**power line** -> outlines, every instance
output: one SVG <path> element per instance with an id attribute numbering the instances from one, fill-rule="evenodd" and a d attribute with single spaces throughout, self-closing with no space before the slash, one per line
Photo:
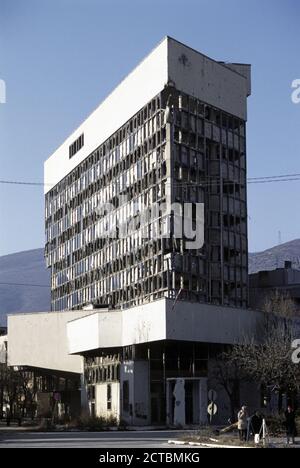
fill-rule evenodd
<path id="1" fill-rule="evenodd" d="M 49 288 L 50 286 L 50 285 L 32 284 L 23 283 L 5 282 L 0 282 L 0 285 L 17 286 L 34 287 L 40 287 Z"/>
<path id="2" fill-rule="evenodd" d="M 30 182 L 18 181 L 4 180 L 0 180 L 0 184 L 5 184 L 22 185 L 34 186 L 38 186 L 51 185 L 49 184 L 45 184 L 41 182 Z"/>
<path id="3" fill-rule="evenodd" d="M 195 183 L 185 183 L 187 182 L 180 183 L 176 183 L 176 182 L 172 184 L 174 187 L 209 187 L 220 186 L 222 181 L 218 180 L 212 180 L 210 181 Z M 247 179 L 247 185 L 254 184 L 276 183 L 281 182 L 285 182 L 300 181 L 300 177 L 291 177 L 293 178 L 277 179 L 273 179 L 251 180 Z M 241 182 L 237 180 L 228 181 L 224 180 L 221 185 L 228 186 L 237 183 L 241 184 Z M 171 185 L 171 184 L 170 182 L 169 185 Z"/>
<path id="4" fill-rule="evenodd" d="M 280 181 L 296 180 L 300 180 L 300 173 L 291 173 L 293 174 L 288 174 L 268 176 L 250 177 L 247 180 L 248 183 L 257 182 L 261 183 L 265 180 L 276 181 L 277 179 Z M 26 185 L 31 186 L 53 186 L 49 183 L 39 182 L 34 182 L 30 181 L 28 182 L 24 181 L 8 180 L 0 180 L 0 184 Z M 215 181 L 221 177 L 216 176 L 206 176 L 201 179 L 206 180 L 214 179 L 212 180 Z"/>
<path id="5" fill-rule="evenodd" d="M 294 173 L 290 174 L 280 175 L 269 176 L 267 176 L 253 177 L 247 179 L 249 180 L 268 179 L 282 178 L 295 177 L 300 177 L 300 174 Z"/>
<path id="6" fill-rule="evenodd" d="M 250 184 L 254 184 L 282 182 L 295 181 L 299 181 L 300 177 L 295 177 L 293 178 L 265 180 L 255 180 L 247 179 L 247 183 Z M 185 182 L 181 183 L 173 183 L 174 186 L 186 186 L 190 187 L 197 186 L 205 186 L 216 185 L 220 185 L 220 180 L 213 180 L 209 181 L 196 183 L 189 183 Z M 236 180 L 228 181 L 224 180 L 223 183 L 225 185 L 230 185 L 236 183 L 240 183 L 240 182 Z"/>
<path id="7" fill-rule="evenodd" d="M 247 180 L 248 184 L 256 184 L 269 183 L 286 182 L 295 181 L 299 181 L 300 179 L 300 177 L 295 177 L 291 178 L 280 179 L 262 180 L 255 180 L 251 181 Z"/>
<path id="8" fill-rule="evenodd" d="M 274 176 L 270 176 L 252 177 L 247 179 L 247 184 L 261 184 L 270 183 L 287 182 L 300 181 L 300 174 L 295 173 L 295 174 L 280 175 Z M 191 182 L 168 182 L 166 183 L 175 187 L 211 187 L 220 185 L 221 181 L 221 178 L 217 176 L 207 176 L 202 178 L 203 181 L 195 183 Z M 47 184 L 40 182 L 29 182 L 6 180 L 0 180 L 0 184 L 13 185 L 36 186 L 51 186 L 51 184 Z M 237 180 L 223 180 L 222 182 L 223 186 L 230 185 L 241 182 Z"/>

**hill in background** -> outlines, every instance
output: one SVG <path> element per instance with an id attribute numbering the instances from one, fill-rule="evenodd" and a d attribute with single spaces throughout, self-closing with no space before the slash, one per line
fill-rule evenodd
<path id="1" fill-rule="evenodd" d="M 50 310 L 50 271 L 46 269 L 43 249 L 35 249 L 16 253 L 0 257 L 0 325 L 6 325 L 6 315 L 10 313 L 17 313 L 37 311 L 45 311 Z M 27 284 L 46 285 L 46 287 L 34 286 L 22 286 Z M 4 283 L 16 283 L 20 285 L 2 284 Z"/>
<path id="2" fill-rule="evenodd" d="M 284 261 L 291 261 L 294 268 L 300 269 L 300 238 L 292 241 L 279 245 L 261 252 L 249 254 L 249 273 L 255 273 L 259 271 L 266 270 L 271 270 L 284 267 Z"/>

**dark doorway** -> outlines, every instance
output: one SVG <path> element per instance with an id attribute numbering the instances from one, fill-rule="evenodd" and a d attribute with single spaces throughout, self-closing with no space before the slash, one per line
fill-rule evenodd
<path id="1" fill-rule="evenodd" d="M 151 423 L 154 424 L 160 424 L 165 423 L 165 407 L 164 402 L 165 400 L 164 387 L 162 383 L 151 383 Z"/>
<path id="2" fill-rule="evenodd" d="M 186 380 L 185 383 L 185 414 L 186 424 L 193 424 L 193 409 L 194 411 L 193 404 L 193 393 L 194 383 L 195 382 Z"/>

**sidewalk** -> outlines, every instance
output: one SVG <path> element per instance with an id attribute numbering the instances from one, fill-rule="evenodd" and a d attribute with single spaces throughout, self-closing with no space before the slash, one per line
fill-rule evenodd
<path id="1" fill-rule="evenodd" d="M 170 439 L 167 443 L 180 447 L 185 447 L 189 446 L 201 448 L 241 448 L 245 449 L 250 448 L 264 448 L 262 443 L 255 445 L 253 441 L 246 443 L 240 443 L 238 437 L 234 438 L 228 436 L 221 439 L 209 437 L 205 440 L 200 439 L 197 441 L 196 439 L 192 440 L 182 438 Z M 267 443 L 266 448 L 296 448 L 300 449 L 300 440 L 296 439 L 296 443 L 292 445 L 287 446 L 285 437 L 270 437 Z"/>
<path id="2" fill-rule="evenodd" d="M 0 421 L 0 432 L 16 432 L 30 430 L 34 429 L 34 427 L 32 426 L 18 426 L 18 423 L 14 421 L 10 423 L 10 426 L 7 426 L 6 421 L 5 419 L 1 420 Z"/>

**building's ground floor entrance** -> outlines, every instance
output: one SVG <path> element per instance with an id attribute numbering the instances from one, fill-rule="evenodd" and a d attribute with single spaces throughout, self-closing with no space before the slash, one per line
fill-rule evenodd
<path id="1" fill-rule="evenodd" d="M 208 344 L 160 341 L 117 349 L 103 350 L 96 350 L 85 355 L 85 383 L 87 390 L 89 411 L 91 415 L 104 418 L 110 420 L 114 419 L 127 425 L 163 425 L 176 426 L 197 425 L 207 423 L 207 372 L 210 351 Z"/>
<path id="2" fill-rule="evenodd" d="M 207 423 L 207 378 L 168 378 L 166 384 L 166 425 L 175 426 L 198 425 Z"/>

